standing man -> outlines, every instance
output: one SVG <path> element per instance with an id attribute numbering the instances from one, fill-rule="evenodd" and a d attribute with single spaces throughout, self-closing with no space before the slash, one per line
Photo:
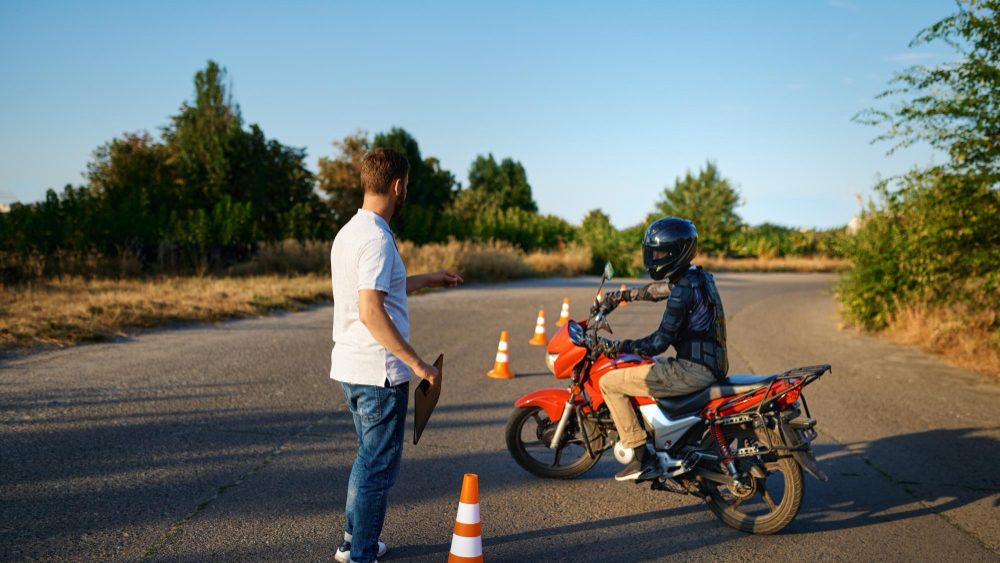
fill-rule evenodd
<path id="1" fill-rule="evenodd" d="M 363 207 L 337 234 L 331 250 L 331 264 L 334 301 L 333 348 L 331 355 L 331 378 L 341 382 L 348 407 L 352 413 L 358 440 L 358 452 L 349 476 L 344 539 L 334 557 L 339 562 L 368 563 L 385 554 L 387 547 L 379 538 L 383 526 L 389 491 L 399 474 L 411 371 L 434 386 L 441 385 L 438 369 L 423 360 L 409 344 L 409 326 L 406 294 L 427 287 L 453 287 L 463 281 L 459 275 L 446 271 L 407 277 L 388 221 L 400 213 L 407 194 L 409 164 L 403 155 L 390 149 L 374 149 L 365 154 L 361 164 L 361 179 L 364 190 Z"/>

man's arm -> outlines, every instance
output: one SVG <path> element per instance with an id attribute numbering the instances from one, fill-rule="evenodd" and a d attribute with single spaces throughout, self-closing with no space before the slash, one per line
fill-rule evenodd
<path id="1" fill-rule="evenodd" d="M 418 377 L 428 380 L 431 386 L 437 386 L 441 380 L 437 369 L 420 358 L 399 332 L 386 311 L 384 303 L 386 294 L 381 291 L 372 289 L 360 289 L 359 294 L 359 319 L 368 329 L 377 342 L 411 368 Z"/>
<path id="2" fill-rule="evenodd" d="M 458 274 L 447 270 L 443 270 L 438 272 L 408 276 L 406 280 L 406 294 L 428 287 L 454 287 L 465 281 Z"/>

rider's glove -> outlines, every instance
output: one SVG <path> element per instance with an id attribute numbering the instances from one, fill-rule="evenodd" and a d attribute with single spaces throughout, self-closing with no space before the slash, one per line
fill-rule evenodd
<path id="1" fill-rule="evenodd" d="M 618 307 L 621 302 L 628 302 L 632 300 L 631 290 L 613 290 L 605 293 L 598 304 L 592 307 L 591 314 L 593 315 L 599 312 L 606 315 Z"/>
<path id="2" fill-rule="evenodd" d="M 610 358 L 613 358 L 617 356 L 621 347 L 621 342 L 617 340 L 611 340 L 600 337 L 597 337 L 594 344 L 594 351 L 600 354 L 602 354 Z"/>

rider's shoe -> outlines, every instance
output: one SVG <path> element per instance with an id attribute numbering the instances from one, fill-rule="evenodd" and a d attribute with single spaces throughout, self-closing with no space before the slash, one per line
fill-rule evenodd
<path id="1" fill-rule="evenodd" d="M 625 467 L 615 475 L 615 481 L 636 481 L 645 480 L 654 477 L 656 473 L 656 469 L 652 459 L 643 445 L 634 449 L 635 454 L 632 459 Z"/>
<path id="2" fill-rule="evenodd" d="M 350 556 L 351 544 L 349 541 L 343 540 L 334 555 L 334 560 L 339 563 L 348 563 L 352 561 Z M 382 540 L 378 540 L 378 546 L 377 557 L 383 557 L 387 552 L 387 546 Z"/>

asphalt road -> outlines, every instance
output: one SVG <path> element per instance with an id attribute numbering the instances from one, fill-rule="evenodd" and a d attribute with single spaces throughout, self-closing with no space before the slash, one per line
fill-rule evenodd
<path id="1" fill-rule="evenodd" d="M 446 559 L 463 473 L 479 473 L 485 554 L 488 561 L 646 561 L 682 557 L 689 560 L 1000 560 L 1000 386 L 916 351 L 838 329 L 829 275 L 718 275 L 728 317 L 732 373 L 769 373 L 800 365 L 831 363 L 834 371 L 806 390 L 814 415 L 819 421 L 818 458 L 831 480 L 824 484 L 807 477 L 805 503 L 797 519 L 778 536 L 753 536 L 724 527 L 697 499 L 651 491 L 645 486 L 613 482 L 618 465 L 609 455 L 576 481 L 538 479 L 517 466 L 504 448 L 504 428 L 514 400 L 528 390 L 560 384 L 545 371 L 542 348 L 528 346 L 538 308 L 545 306 L 551 331 L 563 296 L 571 297 L 573 313 L 582 314 L 597 284 L 593 278 L 472 287 L 410 298 L 415 347 L 429 358 L 445 353 L 445 388 L 438 408 L 419 446 L 407 444 L 402 473 L 393 494 L 384 535 L 393 561 L 442 561 Z M 345 483 L 354 452 L 353 428 L 338 385 L 328 379 L 332 307 L 321 307 L 303 313 L 145 333 L 124 341 L 6 359 L 0 370 L 0 560 L 329 560 L 342 533 Z M 615 312 L 611 321 L 619 336 L 643 336 L 657 325 L 662 306 L 638 303 Z M 487 379 L 501 328 L 510 331 L 515 381 Z"/>

